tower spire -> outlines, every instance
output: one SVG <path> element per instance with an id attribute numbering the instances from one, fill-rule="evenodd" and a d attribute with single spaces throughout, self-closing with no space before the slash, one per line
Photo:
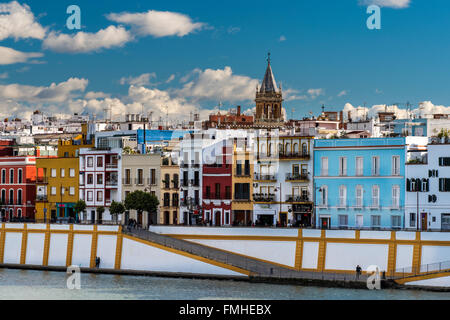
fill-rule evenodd
<path id="1" fill-rule="evenodd" d="M 271 55 L 269 51 L 267 61 L 268 63 L 265 75 L 260 89 L 260 93 L 271 92 L 277 92 L 278 90 L 274 76 L 271 67 Z"/>

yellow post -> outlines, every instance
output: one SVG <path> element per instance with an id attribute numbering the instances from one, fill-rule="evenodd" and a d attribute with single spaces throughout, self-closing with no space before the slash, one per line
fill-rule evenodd
<path id="1" fill-rule="evenodd" d="M 118 271 L 121 267 L 121 261 L 122 251 L 123 241 L 122 226 L 119 226 L 119 231 L 117 235 L 116 247 L 115 266 L 114 268 Z"/>
<path id="2" fill-rule="evenodd" d="M 324 271 L 325 267 L 326 251 L 326 234 L 325 230 L 321 230 L 321 238 L 319 243 L 318 262 L 318 271 L 320 272 Z"/>
<path id="3" fill-rule="evenodd" d="M 413 268 L 412 272 L 415 273 L 420 273 L 421 257 L 422 246 L 421 243 L 421 236 L 419 231 L 417 231 L 416 234 L 416 240 L 414 244 L 413 255 Z"/>
<path id="4" fill-rule="evenodd" d="M 5 223 L 2 223 L 2 228 L 0 238 L 0 263 L 4 263 L 4 252 L 5 244 L 6 232 Z"/>
<path id="5" fill-rule="evenodd" d="M 395 231 L 391 231 L 391 238 L 389 243 L 388 260 L 387 270 L 386 270 L 388 274 L 394 275 L 395 270 L 396 266 L 396 253 L 397 249 L 396 240 L 396 233 Z"/>
<path id="6" fill-rule="evenodd" d="M 300 270 L 302 265 L 303 245 L 302 236 L 302 229 L 299 229 L 298 232 L 298 237 L 296 243 L 295 262 L 295 268 L 296 270 Z"/>
<path id="7" fill-rule="evenodd" d="M 97 248 L 98 236 L 98 232 L 97 225 L 94 225 L 94 228 L 92 236 L 91 248 L 90 267 L 90 268 L 94 268 L 95 266 L 95 260 L 97 256 Z"/>
<path id="8" fill-rule="evenodd" d="M 67 252 L 66 257 L 66 266 L 71 266 L 72 264 L 73 248 L 74 236 L 73 225 L 70 225 L 70 230 L 68 236 Z"/>
<path id="9" fill-rule="evenodd" d="M 47 224 L 45 235 L 44 244 L 43 262 L 43 266 L 48 266 L 49 255 L 50 243 L 50 238 L 51 234 L 50 231 L 50 224 Z"/>
<path id="10" fill-rule="evenodd" d="M 25 264 L 26 257 L 27 243 L 28 233 L 27 228 L 27 224 L 24 224 L 24 228 L 22 234 L 21 253 L 20 260 L 20 264 Z"/>

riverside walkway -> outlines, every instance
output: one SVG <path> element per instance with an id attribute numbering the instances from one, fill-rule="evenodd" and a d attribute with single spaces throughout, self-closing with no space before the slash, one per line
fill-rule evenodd
<path id="1" fill-rule="evenodd" d="M 352 283 L 359 287 L 366 287 L 367 279 L 367 275 L 363 274 L 357 279 L 356 274 L 342 273 L 316 272 L 300 271 L 239 255 L 183 240 L 162 235 L 141 229 L 130 229 L 124 228 L 122 233 L 170 248 L 186 252 L 198 256 L 243 269 L 251 273 L 250 278 L 257 281 L 258 279 L 275 280 L 299 280 L 323 282 L 332 282 L 344 284 Z"/>

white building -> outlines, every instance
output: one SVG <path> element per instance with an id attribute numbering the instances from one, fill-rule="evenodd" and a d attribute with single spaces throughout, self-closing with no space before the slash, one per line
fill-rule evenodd
<path id="1" fill-rule="evenodd" d="M 80 177 L 80 191 L 79 189 L 80 198 L 86 202 L 86 215 L 83 217 L 84 221 L 99 222 L 112 222 L 113 218 L 109 211 L 109 207 L 113 201 L 120 202 L 122 191 L 122 175 L 121 171 L 122 165 L 122 149 L 102 150 L 83 148 L 79 151 Z M 97 208 L 103 207 L 106 209 L 102 215 L 98 215 Z M 121 217 L 118 217 L 120 222 Z"/>

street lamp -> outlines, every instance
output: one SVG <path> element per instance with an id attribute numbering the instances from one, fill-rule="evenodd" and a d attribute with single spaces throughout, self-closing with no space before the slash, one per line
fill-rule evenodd
<path id="1" fill-rule="evenodd" d="M 314 183 L 314 187 L 313 204 L 314 208 L 311 221 L 312 227 L 313 228 L 317 227 L 316 226 L 316 209 L 317 211 L 316 204 L 316 200 L 315 202 L 316 196 L 316 191 L 323 192 L 323 189 L 320 187 L 316 187 Z"/>

